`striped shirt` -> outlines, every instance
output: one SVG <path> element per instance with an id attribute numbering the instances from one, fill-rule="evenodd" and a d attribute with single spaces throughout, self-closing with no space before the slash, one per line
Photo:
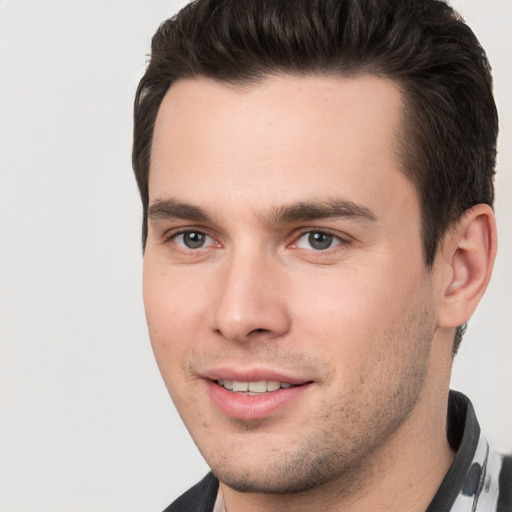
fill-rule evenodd
<path id="1" fill-rule="evenodd" d="M 512 457 L 500 455 L 492 449 L 481 431 L 472 404 L 462 393 L 451 391 L 448 410 L 448 439 L 452 448 L 456 452 L 456 456 L 439 489 L 426 512 L 512 512 Z"/>

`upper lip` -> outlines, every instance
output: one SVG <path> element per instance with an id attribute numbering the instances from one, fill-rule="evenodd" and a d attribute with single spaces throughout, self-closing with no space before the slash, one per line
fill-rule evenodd
<path id="1" fill-rule="evenodd" d="M 271 369 L 258 368 L 245 370 L 230 368 L 214 368 L 201 373 L 201 377 L 212 381 L 221 380 L 226 380 L 246 382 L 269 381 L 276 381 L 288 383 L 295 385 L 299 385 L 311 382 L 311 379 L 291 375 L 285 372 Z"/>

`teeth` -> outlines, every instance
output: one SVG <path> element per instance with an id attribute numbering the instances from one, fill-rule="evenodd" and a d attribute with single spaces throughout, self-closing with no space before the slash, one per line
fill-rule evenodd
<path id="1" fill-rule="evenodd" d="M 278 381 L 268 381 L 267 384 L 267 390 L 270 391 L 275 391 L 281 388 L 281 383 Z M 289 386 L 291 385 L 287 383 L 283 383 L 283 388 L 284 386 L 285 385 Z"/>
<path id="2" fill-rule="evenodd" d="M 280 389 L 287 389 L 292 387 L 291 383 L 269 380 L 247 382 L 245 381 L 235 381 L 218 379 L 217 383 L 226 389 L 235 392 L 240 392 L 244 393 L 255 394 L 276 391 Z"/>
<path id="3" fill-rule="evenodd" d="M 244 392 L 248 391 L 249 385 L 249 383 L 247 382 L 237 381 L 233 381 L 233 391 L 236 392 Z"/>
<path id="4" fill-rule="evenodd" d="M 250 382 L 248 386 L 248 390 L 252 392 L 257 392 L 262 393 L 267 391 L 267 382 L 265 381 L 258 381 L 254 382 Z"/>
<path id="5" fill-rule="evenodd" d="M 231 390 L 233 389 L 233 381 L 229 380 L 226 380 L 222 381 L 223 388 L 224 386 L 226 389 Z M 220 381 L 219 382 L 220 384 Z"/>

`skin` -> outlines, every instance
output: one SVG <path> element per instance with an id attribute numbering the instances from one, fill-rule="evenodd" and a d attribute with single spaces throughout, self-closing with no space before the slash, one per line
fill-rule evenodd
<path id="1" fill-rule="evenodd" d="M 401 135 L 402 96 L 394 82 L 368 75 L 353 78 L 273 76 L 245 89 L 204 79 L 182 80 L 171 86 L 160 107 L 155 126 L 149 182 L 150 214 L 144 265 L 144 300 L 152 346 L 167 388 L 196 445 L 220 481 L 228 512 L 247 510 L 426 510 L 453 458 L 446 439 L 446 411 L 454 327 L 469 317 L 489 279 L 495 241 L 490 209 L 478 208 L 446 236 L 432 269 L 425 266 L 420 235 L 420 211 L 414 187 L 401 168 L 397 140 Z M 210 394 L 213 379 L 224 370 L 240 376 L 278 374 L 305 383 L 294 397 L 264 416 L 234 417 L 220 410 Z M 326 249 L 311 245 L 310 233 L 333 238 Z M 189 247 L 196 234 L 204 237 L 199 246 Z"/>

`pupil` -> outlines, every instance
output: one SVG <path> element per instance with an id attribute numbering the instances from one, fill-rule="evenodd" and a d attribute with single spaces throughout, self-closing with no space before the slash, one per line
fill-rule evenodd
<path id="1" fill-rule="evenodd" d="M 330 247 L 332 243 L 333 236 L 325 233 L 315 232 L 309 235 L 308 239 L 311 246 L 312 247 L 317 250 L 322 250 L 326 249 Z"/>
<path id="2" fill-rule="evenodd" d="M 188 232 L 190 233 L 185 233 L 183 237 L 184 244 L 189 248 L 197 248 L 202 247 L 205 241 L 205 236 L 203 233 L 195 232 Z"/>

